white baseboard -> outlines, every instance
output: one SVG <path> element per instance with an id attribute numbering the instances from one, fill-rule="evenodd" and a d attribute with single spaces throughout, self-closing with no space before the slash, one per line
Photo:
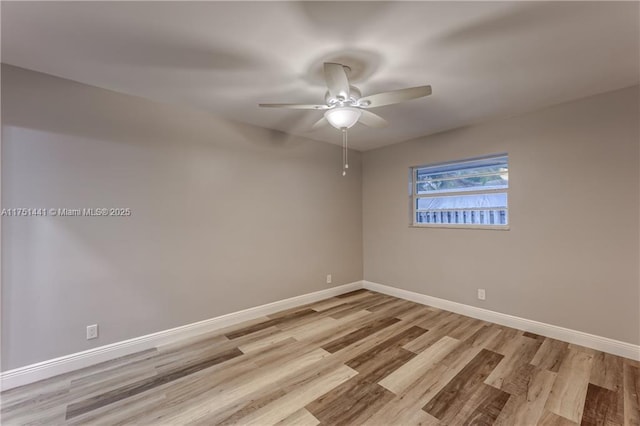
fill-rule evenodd
<path id="1" fill-rule="evenodd" d="M 471 317 L 526 331 L 605 352 L 640 361 L 640 346 L 575 330 L 488 310 L 422 294 L 364 280 L 364 288 L 381 293 L 438 308 Z"/>
<path id="2" fill-rule="evenodd" d="M 178 327 L 76 353 L 10 370 L 0 373 L 0 390 L 6 390 L 76 370 L 162 345 L 213 331 L 284 310 L 321 300 L 362 288 L 364 282 L 358 281 L 347 284 L 282 300 Z"/>

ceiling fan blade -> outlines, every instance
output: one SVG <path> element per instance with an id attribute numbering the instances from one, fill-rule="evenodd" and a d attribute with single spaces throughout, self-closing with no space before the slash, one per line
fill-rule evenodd
<path id="1" fill-rule="evenodd" d="M 362 113 L 360 117 L 359 122 L 367 126 L 377 128 L 382 128 L 388 126 L 388 121 L 377 115 L 369 111 L 362 110 L 361 109 Z"/>
<path id="2" fill-rule="evenodd" d="M 259 107 L 277 108 L 296 109 L 301 109 L 305 110 L 309 109 L 316 110 L 324 110 L 329 108 L 329 106 L 325 105 L 301 104 L 259 104 Z"/>
<path id="3" fill-rule="evenodd" d="M 360 98 L 359 103 L 362 108 L 373 108 L 398 103 L 405 101 L 430 95 L 432 93 L 431 86 L 427 85 L 428 86 L 420 86 L 375 94 Z"/>
<path id="4" fill-rule="evenodd" d="M 324 117 L 323 117 L 315 123 L 313 125 L 310 129 L 315 130 L 329 124 L 328 120 Z"/>
<path id="5" fill-rule="evenodd" d="M 324 74 L 328 89 L 331 96 L 340 99 L 345 100 L 349 98 L 349 81 L 343 65 L 335 63 L 324 63 Z"/>

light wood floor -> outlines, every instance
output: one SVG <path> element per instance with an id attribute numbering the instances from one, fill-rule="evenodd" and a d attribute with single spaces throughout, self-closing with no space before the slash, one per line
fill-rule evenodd
<path id="1" fill-rule="evenodd" d="M 181 343 L 150 350 L 2 393 L 2 424 L 142 424 L 343 425 L 491 425 L 639 425 L 640 366 L 638 362 L 375 293 L 362 290 L 276 314 Z"/>

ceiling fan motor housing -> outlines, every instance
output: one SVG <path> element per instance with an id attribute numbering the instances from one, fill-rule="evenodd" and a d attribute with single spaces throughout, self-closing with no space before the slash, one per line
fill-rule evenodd
<path id="1" fill-rule="evenodd" d="M 332 106 L 340 105 L 345 106 L 358 106 L 358 100 L 361 96 L 360 90 L 354 86 L 349 85 L 349 99 L 339 99 L 336 97 L 331 96 L 329 91 L 326 92 L 325 97 L 325 101 L 327 105 Z"/>

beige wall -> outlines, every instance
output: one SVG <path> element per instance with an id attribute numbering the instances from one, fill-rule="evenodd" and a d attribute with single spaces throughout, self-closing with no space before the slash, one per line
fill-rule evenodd
<path id="1" fill-rule="evenodd" d="M 349 176 L 341 177 L 341 147 L 224 121 L 204 112 L 170 106 L 4 65 L 2 69 L 2 207 L 130 207 L 134 214 L 128 218 L 2 218 L 2 369 L 9 369 L 321 289 L 332 286 L 325 283 L 326 274 L 332 273 L 334 286 L 362 279 L 361 154 L 352 152 Z M 100 339 L 85 341 L 85 326 L 94 323 L 100 324 Z"/>
<path id="2" fill-rule="evenodd" d="M 534 112 L 523 116 L 455 130 L 363 153 L 364 275 L 367 280 L 462 303 L 574 329 L 636 344 L 640 343 L 639 217 L 639 90 L 637 86 Z M 509 202 L 511 227 L 510 231 L 408 228 L 408 167 L 508 151 L 510 160 L 510 183 Z M 483 303 L 476 299 L 476 288 L 486 288 L 487 298 Z"/>

